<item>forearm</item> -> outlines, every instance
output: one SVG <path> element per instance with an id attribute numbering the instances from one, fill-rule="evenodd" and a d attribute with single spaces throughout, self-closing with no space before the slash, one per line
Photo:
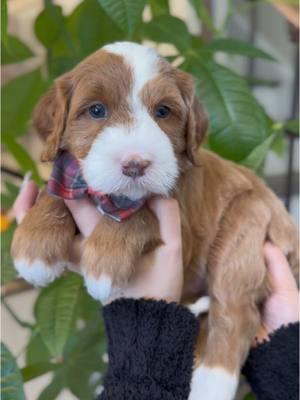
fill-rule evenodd
<path id="1" fill-rule="evenodd" d="M 157 399 L 172 400 L 178 399 L 183 400 L 188 398 L 193 364 L 193 351 L 198 329 L 198 321 L 187 309 L 174 303 L 167 303 L 163 301 L 123 299 L 114 302 L 104 308 L 103 312 L 108 338 L 109 368 L 104 383 L 104 392 L 100 395 L 99 400 L 153 400 Z"/>
<path id="2" fill-rule="evenodd" d="M 299 388 L 299 323 L 293 323 L 286 327 L 280 328 L 271 335 L 270 341 L 266 341 L 250 351 L 248 359 L 244 367 L 243 371 L 247 378 L 258 400 L 298 400 Z"/>

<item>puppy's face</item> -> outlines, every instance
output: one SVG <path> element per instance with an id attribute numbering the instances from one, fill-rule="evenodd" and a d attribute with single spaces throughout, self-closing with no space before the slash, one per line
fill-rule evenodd
<path id="1" fill-rule="evenodd" d="M 108 194 L 112 193 L 125 195 L 133 199 L 156 193 L 167 195 L 174 186 L 181 169 L 189 162 L 197 163 L 197 150 L 205 134 L 207 127 L 207 117 L 200 104 L 195 98 L 192 78 L 187 74 L 174 68 L 160 57 L 154 50 L 137 44 L 124 42 L 106 46 L 86 59 L 73 70 L 61 77 L 39 103 L 34 113 L 33 122 L 40 134 L 47 138 L 47 146 L 41 160 L 48 161 L 53 160 L 59 149 L 69 150 L 80 162 L 83 175 L 91 188 Z"/>

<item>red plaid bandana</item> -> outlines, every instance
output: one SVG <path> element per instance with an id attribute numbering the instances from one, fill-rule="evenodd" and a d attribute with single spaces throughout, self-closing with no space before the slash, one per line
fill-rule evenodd
<path id="1" fill-rule="evenodd" d="M 109 195 L 93 190 L 89 188 L 81 173 L 79 161 L 66 151 L 60 151 L 53 164 L 53 168 L 51 176 L 47 184 L 47 190 L 49 194 L 70 200 L 77 200 L 85 195 L 89 195 L 96 202 L 97 208 L 101 213 L 110 217 L 114 220 L 120 222 L 130 216 L 141 208 L 146 203 L 144 198 L 134 201 L 125 196 L 118 196 L 113 194 Z"/>

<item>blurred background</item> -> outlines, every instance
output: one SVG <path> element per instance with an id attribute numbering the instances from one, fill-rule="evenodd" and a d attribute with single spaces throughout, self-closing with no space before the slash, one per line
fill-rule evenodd
<path id="1" fill-rule="evenodd" d="M 194 74 L 199 96 L 208 109 L 210 120 L 208 147 L 222 156 L 250 167 L 262 176 L 287 206 L 298 225 L 299 221 L 299 20 L 298 1 L 198 0 L 138 0 L 129 6 L 129 19 L 123 8 L 126 1 L 92 0 L 9 0 L 1 2 L 2 20 L 2 145 L 1 160 L 2 182 L 1 192 L 2 292 L 2 332 L 4 372 L 10 376 L 4 386 L 15 390 L 14 399 L 88 399 L 101 390 L 101 381 L 105 368 L 105 340 L 102 323 L 99 319 L 99 306 L 85 294 L 81 279 L 70 274 L 41 291 L 32 288 L 16 277 L 9 254 L 10 242 L 15 226 L 12 220 L 11 207 L 24 173 L 30 170 L 39 186 L 48 178 L 51 166 L 38 162 L 43 144 L 30 127 L 30 116 L 35 103 L 57 76 L 71 68 L 87 55 L 106 43 L 118 40 L 131 40 L 145 43 L 156 48 L 174 64 Z M 254 399 L 243 381 L 237 398 Z M 55 320 L 68 298 L 69 310 L 63 310 L 66 316 L 63 322 Z"/>

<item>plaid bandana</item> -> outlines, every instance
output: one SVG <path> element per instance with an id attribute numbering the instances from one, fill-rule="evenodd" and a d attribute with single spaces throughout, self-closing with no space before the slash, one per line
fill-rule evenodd
<path id="1" fill-rule="evenodd" d="M 113 194 L 109 195 L 93 190 L 89 188 L 81 173 L 79 161 L 66 151 L 60 151 L 53 164 L 53 168 L 51 176 L 47 184 L 47 190 L 49 194 L 70 200 L 76 200 L 88 194 L 93 199 L 97 206 L 97 208 L 101 213 L 110 217 L 114 220 L 120 222 L 129 217 L 141 208 L 146 203 L 144 198 L 134 201 L 125 196 L 118 196 Z"/>

